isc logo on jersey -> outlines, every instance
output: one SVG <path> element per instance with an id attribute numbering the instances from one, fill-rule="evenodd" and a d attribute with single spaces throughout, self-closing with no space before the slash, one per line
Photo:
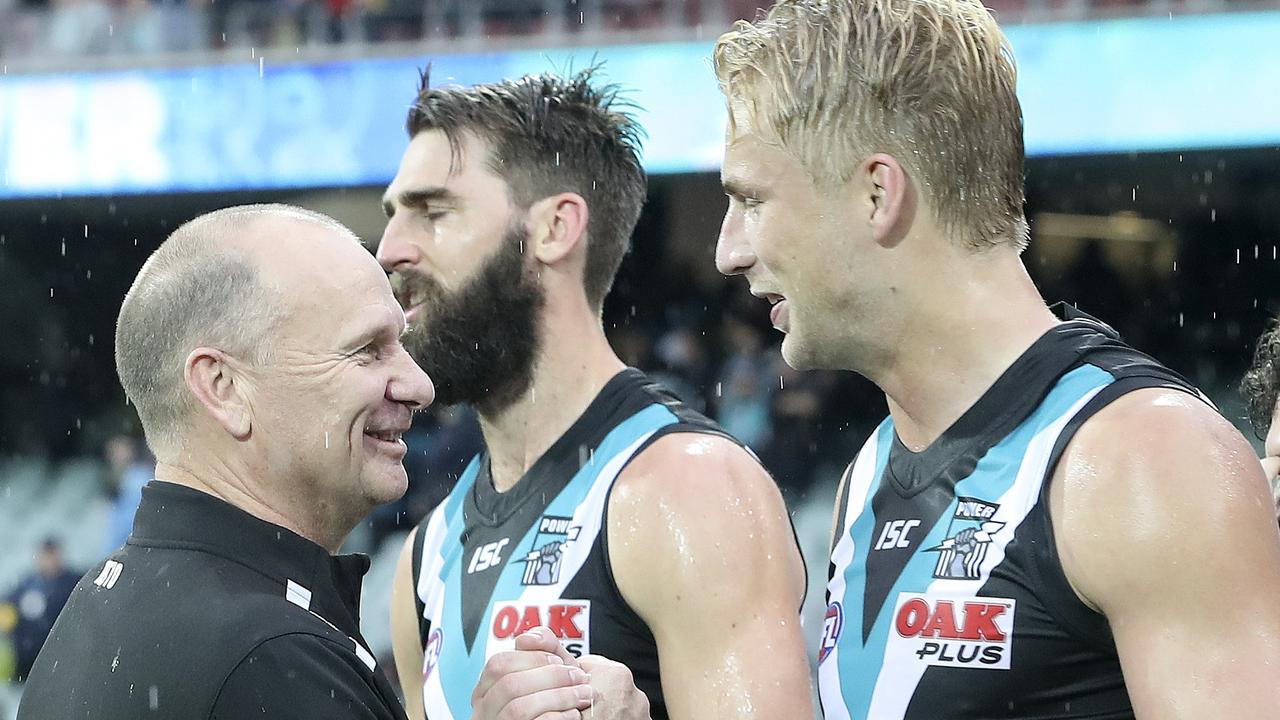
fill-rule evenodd
<path id="1" fill-rule="evenodd" d="M 490 653 L 514 648 L 515 637 L 537 626 L 546 626 L 560 639 L 562 645 L 577 658 L 590 653 L 590 601 L 561 599 L 553 602 L 540 604 L 506 603 L 496 604 L 493 609 L 492 635 L 493 641 L 488 644 Z"/>
<path id="2" fill-rule="evenodd" d="M 900 592 L 896 605 L 890 635 L 891 652 L 897 660 L 909 661 L 909 657 L 929 665 L 952 667 L 1006 670 L 1010 668 L 1012 636 L 1016 603 L 1014 599 L 981 597 L 960 597 L 952 598 Z"/>

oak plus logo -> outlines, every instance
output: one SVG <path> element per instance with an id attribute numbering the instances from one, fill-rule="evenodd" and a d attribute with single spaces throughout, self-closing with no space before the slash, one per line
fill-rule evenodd
<path id="1" fill-rule="evenodd" d="M 899 648 L 897 656 L 909 655 L 929 665 L 965 668 L 1010 669 L 1011 647 L 1016 603 L 1014 599 L 982 597 L 951 598 L 912 593 L 900 593 L 893 616 L 892 639 Z"/>
<path id="2" fill-rule="evenodd" d="M 513 648 L 515 637 L 535 627 L 542 626 L 549 628 L 567 650 L 576 657 L 590 653 L 590 601 L 562 599 L 546 603 L 501 603 L 494 606 L 491 632 L 494 642 L 490 643 L 491 651 Z"/>

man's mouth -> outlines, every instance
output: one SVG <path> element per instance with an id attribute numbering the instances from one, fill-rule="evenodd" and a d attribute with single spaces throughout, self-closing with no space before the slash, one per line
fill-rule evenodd
<path id="1" fill-rule="evenodd" d="M 761 291 L 751 290 L 752 295 L 765 300 L 771 304 L 769 305 L 775 305 L 787 298 L 779 294 Z"/>
<path id="2" fill-rule="evenodd" d="M 399 430 L 377 430 L 365 429 L 364 434 L 379 440 L 386 442 L 398 442 L 402 439 L 403 431 Z"/>

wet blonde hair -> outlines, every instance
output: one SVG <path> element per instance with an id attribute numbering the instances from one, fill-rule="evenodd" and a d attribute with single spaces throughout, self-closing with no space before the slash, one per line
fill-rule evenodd
<path id="1" fill-rule="evenodd" d="M 797 158 L 817 182 L 837 184 L 847 181 L 863 159 L 878 151 L 893 155 L 918 184 L 941 226 L 974 250 L 1003 245 L 1024 249 L 1028 234 L 1024 211 L 1024 155 L 1022 114 L 1016 94 L 1016 68 L 1011 47 L 988 10 L 978 0 L 781 0 L 756 23 L 740 21 L 717 41 L 713 66 L 728 102 L 745 110 L 757 130 Z M 731 111 L 730 138 L 735 133 Z"/>

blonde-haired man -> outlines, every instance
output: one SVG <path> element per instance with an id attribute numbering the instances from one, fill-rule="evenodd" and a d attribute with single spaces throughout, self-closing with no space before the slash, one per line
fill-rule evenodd
<path id="1" fill-rule="evenodd" d="M 796 368 L 842 368 L 861 372 L 885 390 L 891 412 L 847 470 L 838 500 L 819 677 L 826 718 L 1275 718 L 1280 706 L 1280 612 L 1280 546 L 1265 481 L 1244 440 L 1187 381 L 1122 343 L 1107 326 L 1067 309 L 1060 318 L 1046 307 L 1018 257 L 1025 244 L 1022 126 L 1011 47 L 977 0 L 783 0 L 756 24 L 741 23 L 717 43 L 714 65 L 731 109 L 723 176 L 730 203 L 717 249 L 718 268 L 748 278 L 753 293 L 771 302 L 785 357 Z"/>

